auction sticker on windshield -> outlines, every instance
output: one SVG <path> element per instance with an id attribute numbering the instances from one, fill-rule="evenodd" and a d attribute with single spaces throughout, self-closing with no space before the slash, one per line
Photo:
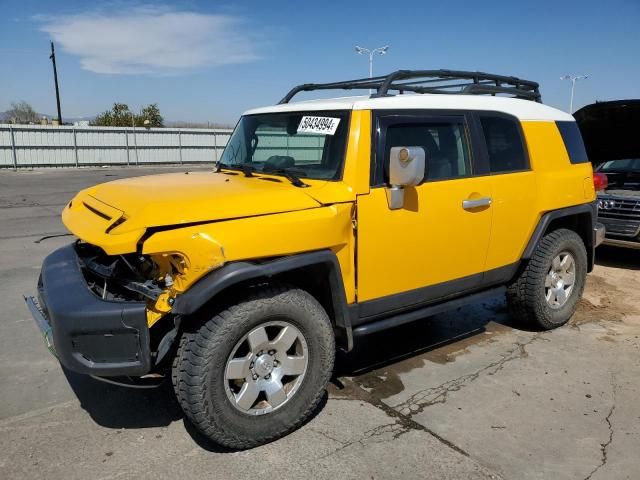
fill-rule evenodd
<path id="1" fill-rule="evenodd" d="M 313 133 L 327 135 L 334 135 L 341 119 L 338 118 L 313 116 L 303 116 L 297 129 L 297 133 Z"/>

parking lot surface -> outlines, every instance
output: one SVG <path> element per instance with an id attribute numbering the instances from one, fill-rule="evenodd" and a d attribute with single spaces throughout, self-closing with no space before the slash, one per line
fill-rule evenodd
<path id="1" fill-rule="evenodd" d="M 168 384 L 156 390 L 129 390 L 63 371 L 45 347 L 21 297 L 34 292 L 40 265 L 46 254 L 72 240 L 58 218 L 63 205 L 82 187 L 123 177 L 180 170 L 176 168 L 72 169 L 0 172 L 0 400 L 0 479 L 61 478 L 243 478 L 247 477 L 306 478 L 379 478 L 640 479 L 640 269 L 640 252 L 601 247 L 579 309 L 569 325 L 551 332 L 529 331 L 510 320 L 502 296 L 361 340 L 352 354 L 338 358 L 334 381 L 320 410 L 302 429 L 274 443 L 245 452 L 227 452 L 204 440 L 183 418 Z"/>

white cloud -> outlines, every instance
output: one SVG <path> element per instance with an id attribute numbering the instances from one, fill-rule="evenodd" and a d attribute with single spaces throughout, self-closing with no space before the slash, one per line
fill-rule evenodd
<path id="1" fill-rule="evenodd" d="M 68 53 L 79 57 L 82 68 L 96 73 L 107 74 L 176 74 L 193 71 L 205 67 L 249 62 L 257 58 L 255 37 L 242 31 L 249 30 L 238 18 L 226 15 L 203 14 L 187 11 L 178 11 L 155 7 L 137 7 L 123 11 L 100 11 L 67 16 L 39 17 L 43 23 L 41 30 L 45 32 Z"/>

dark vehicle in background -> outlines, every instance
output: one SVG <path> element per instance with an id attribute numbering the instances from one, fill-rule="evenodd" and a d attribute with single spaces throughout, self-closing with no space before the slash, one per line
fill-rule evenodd
<path id="1" fill-rule="evenodd" d="M 583 107 L 574 114 L 583 138 L 588 157 L 594 166 L 594 181 L 598 190 L 598 221 L 606 226 L 606 235 L 604 244 L 640 249 L 640 99 L 599 102 Z"/>

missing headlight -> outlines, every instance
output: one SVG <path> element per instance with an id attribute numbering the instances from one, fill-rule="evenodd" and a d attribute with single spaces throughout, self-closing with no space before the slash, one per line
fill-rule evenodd
<path id="1" fill-rule="evenodd" d="M 89 288 L 102 298 L 108 300 L 133 300 L 140 301 L 149 299 L 154 301 L 158 299 L 163 290 L 163 282 L 156 280 L 157 266 L 149 256 L 136 254 L 118 255 L 107 255 L 101 248 L 85 243 L 78 243 L 76 248 L 81 267 Z"/>

